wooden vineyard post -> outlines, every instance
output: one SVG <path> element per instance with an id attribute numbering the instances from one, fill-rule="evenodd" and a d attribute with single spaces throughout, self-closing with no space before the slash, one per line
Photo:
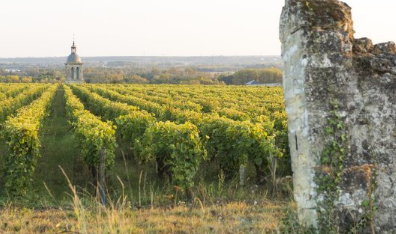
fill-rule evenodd
<path id="1" fill-rule="evenodd" d="M 272 187 L 272 193 L 275 194 L 276 194 L 277 189 L 276 174 L 277 161 L 276 157 L 274 157 L 270 152 L 269 156 L 270 155 L 271 162 L 270 169 L 271 173 Z"/>
<path id="2" fill-rule="evenodd" d="M 102 147 L 101 152 L 100 162 L 99 169 L 99 188 L 100 198 L 102 205 L 106 205 L 106 197 L 105 178 L 105 171 L 106 153 L 106 148 L 104 147 Z"/>
<path id="3" fill-rule="evenodd" d="M 239 170 L 239 176 L 240 182 L 240 186 L 244 186 L 245 182 L 246 171 L 245 166 L 241 164 Z"/>

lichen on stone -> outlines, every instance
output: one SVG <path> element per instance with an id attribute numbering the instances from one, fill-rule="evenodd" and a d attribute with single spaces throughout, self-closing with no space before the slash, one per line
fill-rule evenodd
<path id="1" fill-rule="evenodd" d="M 336 224 L 340 230 L 350 231 L 365 219 L 364 227 L 360 227 L 359 232 L 396 233 L 396 202 L 388 202 L 392 199 L 396 201 L 396 193 L 389 193 L 390 190 L 396 191 L 396 183 L 389 184 L 389 181 L 396 181 L 394 166 L 396 162 L 396 114 L 396 45 L 392 41 L 374 45 L 370 39 L 366 38 L 355 39 L 350 6 L 336 0 L 287 0 L 283 10 L 280 23 L 280 38 L 282 42 L 282 52 L 284 67 L 284 90 L 289 128 L 289 139 L 294 174 L 295 198 L 299 208 L 299 218 L 302 223 L 318 227 L 318 212 L 313 209 L 324 199 L 317 191 L 320 186 L 315 178 L 319 176 L 320 158 L 323 151 L 332 140 L 326 136 L 325 130 L 332 112 L 330 100 L 336 100 L 338 104 L 338 112 L 344 125 L 347 145 L 341 173 L 342 181 L 338 186 L 340 194 L 339 199 L 335 203 Z M 298 148 L 294 145 L 298 140 Z M 369 203 L 369 208 L 364 208 Z"/>

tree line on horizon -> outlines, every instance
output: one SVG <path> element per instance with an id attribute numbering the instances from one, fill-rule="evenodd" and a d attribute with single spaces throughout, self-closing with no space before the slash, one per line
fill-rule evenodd
<path id="1" fill-rule="evenodd" d="M 88 83 L 111 83 L 115 84 L 120 83 L 147 84 L 190 84 L 213 85 L 243 85 L 250 81 L 254 80 L 262 84 L 271 83 L 282 83 L 282 70 L 278 68 L 247 68 L 239 70 L 235 72 L 213 72 L 203 71 L 199 68 L 187 67 L 174 67 L 162 69 L 157 67 L 147 67 L 141 68 L 125 67 L 121 68 L 107 67 L 86 67 L 84 70 L 84 80 Z M 64 70 L 60 68 L 49 68 L 32 67 L 16 72 L 10 72 L 0 68 L 0 83 L 61 83 L 65 81 Z"/>

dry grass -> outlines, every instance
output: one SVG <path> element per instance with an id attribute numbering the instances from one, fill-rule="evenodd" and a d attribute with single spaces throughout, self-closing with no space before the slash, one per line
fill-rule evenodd
<path id="1" fill-rule="evenodd" d="M 125 206 L 115 206 L 105 207 L 98 205 L 83 207 L 79 205 L 74 207 L 74 210 L 57 210 L 53 209 L 43 210 L 35 210 L 24 208 L 17 208 L 10 206 L 0 209 L 0 233 L 278 233 L 278 229 L 280 222 L 284 216 L 285 209 L 289 205 L 285 204 L 266 203 L 258 204 L 248 204 L 241 202 L 233 202 L 226 204 L 219 204 L 206 207 L 202 206 L 200 202 L 196 201 L 197 202 L 189 207 L 185 204 L 181 204 L 175 207 L 168 207 L 137 209 L 133 210 Z"/>
<path id="2" fill-rule="evenodd" d="M 178 198 L 177 192 L 171 196 L 167 193 L 156 193 L 150 192 L 151 202 L 141 207 L 140 202 L 132 204 L 132 200 L 124 192 L 124 186 L 122 182 L 122 195 L 116 200 L 111 200 L 109 195 L 107 206 L 100 205 L 99 199 L 83 190 L 79 191 L 74 187 L 62 169 L 71 190 L 69 206 L 60 206 L 59 209 L 49 208 L 38 210 L 31 208 L 21 208 L 20 204 L 8 204 L 0 209 L 0 234 L 7 233 L 107 233 L 224 233 L 281 233 L 280 228 L 283 219 L 290 208 L 295 209 L 294 204 L 285 202 L 268 200 L 266 193 L 256 194 L 255 189 L 240 189 L 244 192 L 239 196 L 237 190 L 229 188 L 225 192 L 226 196 L 214 201 L 209 194 L 211 190 L 201 184 L 196 187 L 197 197 L 193 202 L 189 204 Z M 48 191 L 51 197 L 55 199 L 49 190 Z M 144 188 L 142 194 L 146 193 Z"/>
<path id="3" fill-rule="evenodd" d="M 78 191 L 70 181 L 61 168 L 71 191 L 69 202 L 67 206 L 61 206 L 57 209 L 51 208 L 40 209 L 22 208 L 20 203 L 8 204 L 0 208 L 0 234 L 7 233 L 95 233 L 197 233 L 281 233 L 280 228 L 282 221 L 285 217 L 288 210 L 296 208 L 293 203 L 269 200 L 266 193 L 256 193 L 257 187 L 238 189 L 233 186 L 226 189 L 220 186 L 214 188 L 198 184 L 196 188 L 197 196 L 191 204 L 185 203 L 177 194 L 177 189 L 173 195 L 165 191 L 156 193 L 139 190 L 138 202 L 134 202 L 124 192 L 124 184 L 120 181 L 122 188 L 122 195 L 116 200 L 111 200 L 109 195 L 106 207 L 100 204 L 99 199 L 84 190 Z M 140 194 L 149 194 L 151 202 L 142 207 L 140 201 Z M 217 190 L 224 190 L 222 196 L 216 198 Z M 46 187 L 50 196 L 55 200 L 50 191 Z"/>
<path id="4" fill-rule="evenodd" d="M 23 208 L 22 203 L 11 203 L 0 208 L 0 233 L 91 233 L 192 233 L 285 233 L 280 230 L 281 223 L 287 214 L 288 210 L 295 209 L 294 203 L 282 202 L 280 198 L 274 201 L 269 199 L 266 192 L 260 193 L 256 191 L 258 186 L 239 188 L 233 186 L 227 187 L 223 185 L 213 186 L 205 186 L 199 183 L 195 189 L 197 195 L 191 204 L 183 202 L 183 198 L 178 195 L 177 190 L 169 194 L 173 190 L 161 191 L 147 191 L 147 186 L 139 184 L 143 191 L 139 191 L 139 196 L 133 199 L 125 194 L 125 186 L 120 180 L 122 195 L 117 196 L 118 200 L 111 200 L 109 193 L 106 207 L 100 204 L 99 199 L 84 190 L 78 189 L 72 183 L 61 168 L 71 191 L 67 204 L 54 208 L 35 209 L 27 204 L 28 208 Z M 141 204 L 140 193 L 145 198 L 145 202 Z M 55 200 L 48 188 L 46 187 L 50 196 Z M 298 233 L 293 231 L 287 233 Z"/>

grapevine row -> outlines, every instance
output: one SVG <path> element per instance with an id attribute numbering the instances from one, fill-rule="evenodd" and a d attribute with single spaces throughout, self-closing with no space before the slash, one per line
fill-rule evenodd
<path id="1" fill-rule="evenodd" d="M 264 106 L 260 107 L 259 103 L 255 103 L 250 99 L 244 99 L 243 102 L 239 100 L 238 105 L 234 102 L 226 101 L 231 98 L 225 98 L 222 100 L 215 100 L 219 97 L 208 96 L 209 94 L 202 95 L 195 98 L 189 97 L 184 97 L 181 95 L 172 95 L 166 98 L 164 97 L 157 97 L 158 92 L 154 93 L 146 94 L 142 92 L 135 92 L 136 89 L 130 89 L 120 86 L 105 86 L 98 85 L 94 86 L 88 86 L 93 90 L 111 99 L 125 102 L 131 104 L 137 105 L 136 102 L 141 103 L 141 99 L 150 103 L 146 103 L 144 108 L 150 105 L 156 107 L 158 110 L 158 104 L 154 100 L 160 100 L 160 104 L 165 107 L 170 107 L 176 109 L 208 113 L 214 113 L 235 120 L 243 121 L 248 120 L 255 122 L 259 121 L 261 115 L 268 116 L 272 119 L 276 118 L 272 115 L 277 112 L 284 112 L 284 106 L 283 101 L 278 104 L 275 102 L 283 99 L 275 97 L 266 97 L 267 101 L 261 99 L 261 103 L 265 102 Z M 188 108 L 186 107 L 194 105 L 194 108 Z M 128 97 L 129 98 L 122 97 L 121 94 Z M 237 92 L 234 96 L 238 96 Z M 177 102 L 173 101 L 177 98 Z M 111 92 L 116 92 L 115 94 Z"/>
<path id="2" fill-rule="evenodd" d="M 43 119 L 48 115 L 50 105 L 58 86 L 52 85 L 40 97 L 29 105 L 18 110 L 16 116 L 9 116 L 4 125 L 4 133 L 10 153 L 6 157 L 6 166 L 7 170 L 6 183 L 6 188 L 9 193 L 16 196 L 25 195 L 28 190 L 38 159 L 40 156 L 40 146 L 39 133 Z"/>
<path id="3" fill-rule="evenodd" d="M 193 179 L 197 171 L 201 161 L 206 157 L 198 131 L 196 126 L 190 123 L 180 124 L 169 122 L 157 122 L 155 118 L 150 114 L 144 111 L 139 111 L 136 107 L 128 108 L 128 105 L 112 102 L 99 96 L 83 87 L 74 85 L 72 87 L 76 94 L 84 99 L 88 105 L 99 111 L 98 113 L 111 113 L 115 114 L 117 110 L 112 107 L 117 104 L 123 108 L 117 109 L 120 115 L 116 118 L 112 115 L 107 115 L 107 117 L 113 116 L 113 120 L 117 125 L 117 130 L 119 134 L 125 141 L 129 143 L 136 158 L 142 161 L 154 161 L 158 164 L 159 174 L 168 174 L 173 182 L 182 187 L 189 192 L 193 184 Z"/>
<path id="4" fill-rule="evenodd" d="M 26 85 L 12 85 L 14 86 L 9 86 L 6 88 L 2 89 L 0 92 L 0 101 L 6 100 L 6 99 L 14 97 L 27 89 L 29 87 Z"/>
<path id="5" fill-rule="evenodd" d="M 84 109 L 84 106 L 81 102 L 72 92 L 68 86 L 63 85 L 66 102 L 66 111 L 74 130 L 79 146 L 82 151 L 82 155 L 85 163 L 92 168 L 99 166 L 100 159 L 103 148 L 106 150 L 106 159 L 105 164 L 108 168 L 113 165 L 115 156 L 114 151 L 116 146 L 115 129 L 114 125 L 110 122 L 104 122 L 99 118 Z"/>
<path id="6" fill-rule="evenodd" d="M 36 85 L 30 88 L 29 88 L 22 93 L 13 98 L 9 98 L 2 101 L 0 101 L 0 122 L 3 122 L 8 116 L 12 114 L 19 108 L 31 102 L 42 94 L 48 87 L 48 85 Z"/>
<path id="7" fill-rule="evenodd" d="M 283 151 L 276 145 L 276 137 L 274 127 L 274 123 L 270 121 L 266 122 L 265 129 L 262 124 L 254 124 L 248 121 L 234 121 L 220 116 L 198 113 L 192 111 L 188 112 L 180 110 L 167 108 L 158 105 L 154 113 L 160 113 L 160 117 L 156 118 L 160 122 L 164 116 L 168 116 L 180 123 L 190 124 L 189 122 L 196 124 L 200 140 L 206 146 L 205 150 L 209 151 L 209 157 L 218 161 L 222 168 L 228 175 L 233 176 L 240 165 L 245 165 L 249 162 L 253 163 L 258 171 L 265 170 L 266 163 L 268 162 L 268 155 L 275 157 L 282 157 Z M 143 126 L 139 126 L 140 122 L 135 120 L 136 117 L 132 116 L 128 118 L 122 116 L 117 119 L 122 120 L 121 123 L 125 125 L 129 122 L 135 122 L 128 131 L 124 136 L 132 135 L 133 132 L 140 132 L 139 137 L 133 137 L 132 146 L 135 150 L 135 155 L 141 154 L 138 149 L 151 148 L 147 145 L 141 146 L 144 135 L 139 129 L 144 129 L 149 132 L 146 121 Z M 91 89 L 97 91 L 107 97 L 125 102 L 132 103 L 142 108 L 146 107 L 145 102 L 139 104 L 139 99 L 131 98 L 103 88 L 92 87 Z M 87 88 L 79 86 L 73 86 L 73 89 L 83 92 L 86 97 L 98 95 L 94 92 L 90 92 Z M 195 113 L 193 118 L 185 113 Z M 148 154 L 147 152 L 143 154 L 145 158 Z"/>

